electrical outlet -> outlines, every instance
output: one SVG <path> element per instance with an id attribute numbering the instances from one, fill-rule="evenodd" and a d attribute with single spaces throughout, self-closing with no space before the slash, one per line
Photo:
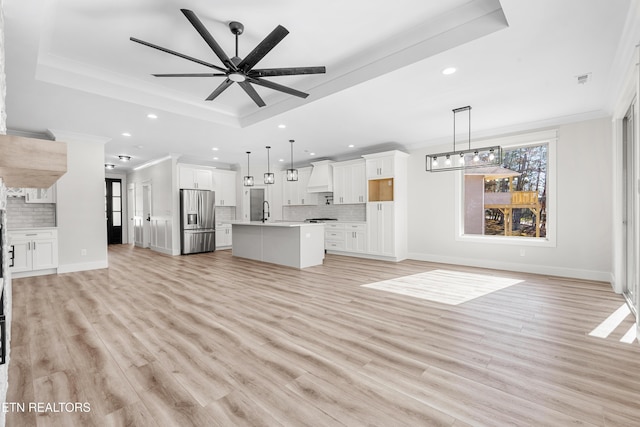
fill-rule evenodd
<path id="1" fill-rule="evenodd" d="M 87 254 L 87 249 L 81 249 L 81 256 L 86 256 Z"/>
<path id="2" fill-rule="evenodd" d="M 525 254 L 525 250 L 526 249 L 522 248 L 520 250 L 520 256 L 523 256 L 524 258 Z"/>

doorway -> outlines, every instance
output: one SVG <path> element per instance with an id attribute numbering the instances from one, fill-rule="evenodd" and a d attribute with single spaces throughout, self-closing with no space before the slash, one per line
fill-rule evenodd
<path id="1" fill-rule="evenodd" d="M 623 246 L 625 251 L 624 261 L 625 265 L 624 295 L 632 309 L 637 313 L 640 289 L 640 281 L 638 275 L 640 262 L 639 257 L 640 228 L 638 199 L 635 182 L 637 182 L 639 162 L 638 157 L 639 152 L 638 147 L 637 130 L 635 121 L 636 101 L 634 100 L 623 120 L 623 191 L 624 197 L 623 220 L 623 234 L 625 241 Z"/>
<path id="2" fill-rule="evenodd" d="M 106 219 L 108 244 L 122 244 L 122 183 L 121 179 L 105 178 L 105 213 Z"/>
<path id="3" fill-rule="evenodd" d="M 151 198 L 152 192 L 152 186 L 150 182 L 142 184 L 142 212 L 143 216 L 142 227 L 142 247 L 147 248 L 151 248 L 151 228 L 152 202 Z"/>
<path id="4" fill-rule="evenodd" d="M 263 217 L 263 210 L 265 198 L 265 188 L 251 188 L 250 191 L 250 221 L 261 221 Z"/>

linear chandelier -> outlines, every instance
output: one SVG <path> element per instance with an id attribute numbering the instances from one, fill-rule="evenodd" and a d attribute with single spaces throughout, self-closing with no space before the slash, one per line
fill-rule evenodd
<path id="1" fill-rule="evenodd" d="M 453 126 L 453 151 L 426 155 L 426 171 L 435 172 L 453 170 L 458 170 L 470 168 L 483 167 L 500 164 L 502 160 L 502 150 L 500 146 L 495 146 L 479 148 L 471 148 L 471 131 L 470 116 L 471 106 L 466 106 L 452 110 L 454 115 Z M 466 111 L 468 115 L 468 149 L 456 150 L 456 114 L 464 113 Z"/>

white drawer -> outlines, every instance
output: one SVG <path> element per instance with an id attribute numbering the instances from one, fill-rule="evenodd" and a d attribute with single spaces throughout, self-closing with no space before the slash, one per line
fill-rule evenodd
<path id="1" fill-rule="evenodd" d="M 33 230 L 18 230 L 14 231 L 12 230 L 8 230 L 7 234 L 9 241 L 18 239 L 25 240 L 57 238 L 57 229 L 35 229 Z"/>
<path id="2" fill-rule="evenodd" d="M 360 223 L 356 224 L 345 224 L 345 229 L 348 231 L 366 231 L 366 223 Z"/>
<path id="3" fill-rule="evenodd" d="M 325 233 L 325 240 L 344 240 L 345 236 L 345 232 L 342 230 L 326 230 Z"/>
<path id="4" fill-rule="evenodd" d="M 343 241 L 325 241 L 325 249 L 328 250 L 344 250 L 345 248 L 345 242 Z"/>
<path id="5" fill-rule="evenodd" d="M 325 230 L 343 230 L 344 228 L 344 224 L 338 223 L 327 222 L 326 224 L 325 222 Z"/>

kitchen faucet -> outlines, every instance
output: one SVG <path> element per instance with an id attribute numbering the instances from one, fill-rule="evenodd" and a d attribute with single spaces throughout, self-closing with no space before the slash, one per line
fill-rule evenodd
<path id="1" fill-rule="evenodd" d="M 262 219 L 261 221 L 264 223 L 270 215 L 269 209 L 270 210 L 269 202 L 265 200 L 264 202 L 263 200 Z M 266 208 L 265 210 L 265 206 L 266 204 Z"/>

